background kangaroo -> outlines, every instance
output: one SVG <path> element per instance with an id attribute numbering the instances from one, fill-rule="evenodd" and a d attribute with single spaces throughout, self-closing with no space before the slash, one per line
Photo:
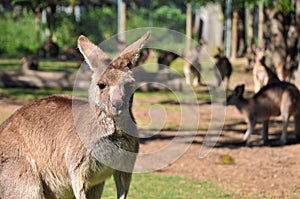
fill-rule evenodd
<path id="1" fill-rule="evenodd" d="M 135 57 L 142 45 L 149 36 L 149 32 L 140 39 L 128 47 L 118 56 L 112 60 L 99 48 L 82 35 L 78 39 L 78 46 L 85 59 L 93 72 L 88 100 L 62 95 L 55 95 L 34 102 L 21 108 L 0 126 L 0 198 L 22 198 L 26 199 L 39 198 L 75 198 L 80 199 L 101 197 L 105 179 L 113 175 L 116 183 L 118 199 L 126 198 L 131 180 L 131 174 L 139 147 L 136 127 L 132 117 L 131 109 L 132 99 L 132 86 L 134 79 L 130 70 L 133 65 Z M 72 113 L 72 106 L 76 107 L 76 111 Z"/>
<path id="2" fill-rule="evenodd" d="M 294 116 L 295 131 L 298 141 L 300 141 L 300 93 L 298 89 L 292 84 L 285 82 L 278 82 L 269 84 L 261 89 L 256 95 L 249 99 L 245 99 L 243 96 L 244 89 L 244 85 L 240 85 L 236 87 L 232 95 L 228 96 L 226 101 L 226 105 L 233 105 L 237 107 L 237 108 L 244 117 L 248 127 L 244 137 L 244 139 L 248 144 L 250 141 L 250 137 L 255 127 L 256 121 L 263 121 L 263 131 L 262 135 L 264 143 L 268 142 L 268 122 L 269 118 L 273 116 L 277 116 L 281 115 L 283 124 L 281 137 L 280 140 L 280 144 L 285 144 L 287 140 L 287 128 L 290 116 Z"/>
<path id="3" fill-rule="evenodd" d="M 217 80 L 217 86 L 219 87 L 224 79 L 226 78 L 227 80 L 226 86 L 226 90 L 228 90 L 229 86 L 230 79 L 232 72 L 232 66 L 230 62 L 226 56 L 224 56 L 224 53 L 222 49 L 220 48 L 218 48 L 218 55 L 217 53 L 214 57 L 218 60 L 217 61 L 215 65 L 214 69 Z"/>
<path id="4" fill-rule="evenodd" d="M 203 45 L 207 44 L 205 43 L 207 42 L 202 39 L 200 39 L 198 44 L 195 46 L 191 46 L 191 47 L 188 52 L 187 55 L 185 63 L 183 67 L 185 76 L 186 84 L 189 85 L 193 84 L 193 86 L 199 86 L 201 83 L 201 77 L 200 73 L 202 68 L 200 63 L 199 62 L 200 53 Z M 193 78 L 193 82 L 191 83 L 192 78 Z"/>
<path id="5" fill-rule="evenodd" d="M 276 82 L 280 81 L 277 75 L 269 68 L 265 65 L 265 51 L 262 49 L 256 49 L 255 54 L 255 62 L 253 66 L 253 74 L 254 88 L 254 92 L 256 93 L 264 86 L 270 83 Z"/>

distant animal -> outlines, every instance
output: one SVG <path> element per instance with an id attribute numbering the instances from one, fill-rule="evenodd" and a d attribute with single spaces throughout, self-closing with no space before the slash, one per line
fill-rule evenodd
<path id="1" fill-rule="evenodd" d="M 256 93 L 264 86 L 270 83 L 280 81 L 278 77 L 270 68 L 265 65 L 265 60 L 264 62 L 265 56 L 265 51 L 262 49 L 256 49 L 255 54 L 255 62 L 253 66 L 253 74 L 254 88 L 254 92 Z"/>
<path id="2" fill-rule="evenodd" d="M 203 45 L 207 43 L 202 40 L 200 40 L 198 45 L 194 46 L 191 47 L 187 54 L 186 60 L 184 66 L 184 71 L 186 83 L 188 85 L 192 85 L 197 86 L 201 84 L 201 74 L 200 76 L 201 69 L 201 65 L 199 61 L 200 53 L 201 50 Z M 192 77 L 193 79 L 193 83 L 191 83 Z"/>
<path id="3" fill-rule="evenodd" d="M 26 199 L 33 198 L 74 198 L 78 199 L 95 198 L 101 198 L 105 180 L 110 176 L 114 176 L 117 192 L 117 199 L 125 199 L 129 189 L 133 169 L 139 146 L 136 126 L 131 111 L 134 79 L 131 69 L 134 65 L 136 55 L 149 36 L 148 32 L 137 41 L 128 47 L 112 60 L 98 47 L 92 43 L 84 36 L 78 37 L 78 46 L 86 61 L 93 72 L 88 100 L 65 95 L 53 95 L 34 102 L 21 108 L 0 126 L 0 198 L 10 199 L 22 198 Z"/>
<path id="4" fill-rule="evenodd" d="M 157 60 L 158 64 L 158 70 L 161 70 L 168 69 L 173 61 L 174 61 L 180 56 L 179 53 L 172 52 L 170 51 L 162 50 L 158 50 L 159 55 Z"/>
<path id="5" fill-rule="evenodd" d="M 247 67 L 246 65 L 246 70 L 252 70 L 255 63 L 256 58 L 255 54 L 256 56 L 255 50 L 256 52 L 256 46 L 255 44 L 251 44 L 247 49 L 246 54 L 246 56 L 248 63 Z"/>
<path id="6" fill-rule="evenodd" d="M 244 136 L 244 139 L 248 145 L 251 143 L 250 137 L 254 130 L 255 126 L 258 121 L 263 121 L 263 129 L 262 138 L 264 143 L 268 143 L 268 122 L 271 116 L 281 116 L 283 125 L 282 129 L 282 133 L 280 139 L 280 144 L 284 145 L 287 141 L 287 127 L 291 116 L 294 116 L 294 120 L 296 137 L 300 142 L 300 93 L 296 86 L 290 83 L 286 82 L 276 82 L 267 85 L 262 88 L 259 92 L 249 99 L 245 99 L 243 96 L 244 90 L 244 85 L 240 85 L 236 87 L 231 95 L 227 97 L 226 101 L 226 105 L 234 105 L 244 117 L 248 128 Z"/>
<path id="7" fill-rule="evenodd" d="M 230 78 L 232 73 L 232 65 L 229 60 L 224 54 L 224 51 L 220 48 L 218 48 L 218 53 L 213 57 L 217 59 L 217 61 L 214 67 L 215 74 L 217 79 L 217 86 L 219 87 L 224 79 L 226 78 L 227 80 L 226 86 L 225 87 L 227 91 L 229 87 Z"/>
<path id="8" fill-rule="evenodd" d="M 288 82 L 292 81 L 295 70 L 296 72 L 297 66 L 297 65 L 296 61 L 293 61 L 290 56 L 287 56 L 285 60 L 280 62 L 278 66 L 276 68 L 276 72 L 278 76 L 278 78 L 282 81 L 288 81 Z"/>
<path id="9" fill-rule="evenodd" d="M 27 74 L 25 73 L 29 70 L 38 70 L 39 66 L 39 61 L 37 56 L 32 55 L 28 55 L 28 56 L 23 57 L 20 62 L 21 67 L 20 68 L 22 74 Z"/>
<path id="10" fill-rule="evenodd" d="M 38 48 L 38 56 L 41 58 L 57 58 L 59 54 L 59 48 L 58 44 L 52 41 L 48 40 L 43 44 L 43 45 Z"/>
<path id="11" fill-rule="evenodd" d="M 148 48 L 143 48 L 139 53 L 139 55 L 136 62 L 136 65 L 139 66 L 145 62 L 149 57 L 150 53 L 150 49 Z"/>

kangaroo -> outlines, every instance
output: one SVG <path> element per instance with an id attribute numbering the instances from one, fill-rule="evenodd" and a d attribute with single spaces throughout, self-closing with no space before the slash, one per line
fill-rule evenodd
<path id="1" fill-rule="evenodd" d="M 230 79 L 232 72 L 232 66 L 230 62 L 226 56 L 224 56 L 224 53 L 222 49 L 220 48 L 218 48 L 218 54 L 217 54 L 213 57 L 217 59 L 217 61 L 214 68 L 215 73 L 217 80 L 217 86 L 219 87 L 224 79 L 226 78 L 227 80 L 226 86 L 226 90 L 228 90 L 229 86 Z"/>
<path id="2" fill-rule="evenodd" d="M 268 121 L 270 117 L 275 116 L 280 116 L 281 114 L 283 124 L 281 137 L 280 140 L 280 144 L 284 145 L 287 140 L 287 128 L 290 117 L 294 116 L 295 131 L 298 141 L 300 141 L 300 93 L 298 89 L 293 84 L 286 82 L 276 82 L 267 85 L 262 88 L 259 92 L 249 99 L 245 99 L 243 96 L 244 89 L 244 85 L 240 85 L 235 88 L 233 94 L 229 96 L 226 101 L 226 105 L 233 105 L 237 107 L 237 108 L 244 117 L 247 124 L 248 128 L 245 134 L 244 139 L 248 145 L 250 142 L 250 137 L 255 127 L 257 121 L 263 121 L 263 131 L 262 136 L 264 144 L 268 142 Z"/>
<path id="3" fill-rule="evenodd" d="M 256 46 L 253 42 L 248 48 L 247 46 L 246 56 L 248 64 L 246 67 L 246 69 L 247 71 L 252 70 L 255 63 L 256 57 L 256 51 L 255 53 Z"/>
<path id="4" fill-rule="evenodd" d="M 158 51 L 159 55 L 157 60 L 158 66 L 158 70 L 160 71 L 166 69 L 168 69 L 173 61 L 174 61 L 180 56 L 179 54 L 181 53 L 175 53 L 170 51 L 160 50 Z"/>
<path id="5" fill-rule="evenodd" d="M 288 81 L 288 82 L 292 81 L 294 72 L 295 72 L 297 68 L 296 63 L 296 62 L 292 60 L 290 56 L 287 56 L 285 60 L 286 61 L 281 61 L 277 67 L 276 68 L 276 73 L 277 73 L 280 80 L 283 81 Z"/>
<path id="6" fill-rule="evenodd" d="M 191 85 L 191 80 L 193 75 L 193 85 L 195 86 L 199 86 L 201 83 L 201 78 L 200 73 L 202 68 L 200 63 L 199 62 L 200 51 L 201 51 L 203 45 L 207 44 L 206 40 L 200 39 L 198 44 L 196 46 L 192 46 L 189 50 L 187 54 L 187 60 L 184 65 L 184 71 L 186 82 L 187 85 Z"/>
<path id="7" fill-rule="evenodd" d="M 270 83 L 276 82 L 280 81 L 277 75 L 269 68 L 265 65 L 265 60 L 264 62 L 265 56 L 265 51 L 261 49 L 257 49 L 255 52 L 255 62 L 253 66 L 253 74 L 254 88 L 254 92 L 256 93 L 264 86 Z"/>
<path id="8" fill-rule="evenodd" d="M 95 198 L 100 198 L 103 190 L 105 180 L 110 176 L 114 177 L 117 190 L 117 199 L 125 199 L 130 186 L 131 174 L 139 147 L 136 126 L 132 117 L 131 109 L 133 96 L 132 94 L 134 79 L 130 69 L 134 64 L 135 57 L 142 45 L 150 37 L 148 32 L 143 37 L 128 47 L 112 60 L 98 47 L 91 42 L 84 36 L 78 37 L 78 47 L 93 72 L 88 99 L 83 99 L 65 95 L 53 95 L 34 102 L 21 108 L 0 126 L 0 198 L 10 199 L 22 198 L 26 199 L 39 198 L 74 198 L 78 199 Z"/>
<path id="9" fill-rule="evenodd" d="M 21 67 L 20 68 L 20 72 L 23 74 L 27 74 L 25 73 L 29 70 L 38 70 L 39 66 L 37 65 L 39 65 L 39 61 L 37 56 L 32 56 L 28 55 L 30 56 L 26 56 L 21 59 L 20 63 Z"/>

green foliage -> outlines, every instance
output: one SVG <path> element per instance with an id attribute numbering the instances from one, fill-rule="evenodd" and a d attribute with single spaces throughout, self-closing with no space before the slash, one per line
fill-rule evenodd
<path id="1" fill-rule="evenodd" d="M 138 8 L 135 4 L 131 4 L 131 8 L 127 12 L 127 29 L 131 29 L 141 27 L 153 26 L 155 27 L 168 28 L 174 30 L 176 30 L 183 33 L 185 32 L 185 24 L 186 14 L 180 10 L 181 9 L 175 7 L 161 6 L 153 10 L 148 9 L 144 8 Z"/>
<path id="2" fill-rule="evenodd" d="M 57 41 L 60 48 L 63 48 L 63 46 L 69 46 L 74 47 L 78 44 L 76 44 L 78 35 L 76 30 L 76 23 L 73 22 L 72 17 L 68 15 L 65 13 L 58 13 L 57 16 Z"/>
<path id="3" fill-rule="evenodd" d="M 34 17 L 32 13 L 23 12 L 20 16 L 16 16 L 11 13 L 3 13 L 3 17 L 0 18 L 0 55 L 4 54 L 8 54 L 13 56 L 30 53 L 34 52 L 37 48 L 37 44 L 35 35 L 34 24 Z"/>
<path id="4" fill-rule="evenodd" d="M 112 7 L 104 7 L 100 8 L 91 8 L 90 11 L 82 14 L 81 20 L 77 27 L 77 33 L 87 35 L 92 41 L 97 42 L 107 39 L 113 35 L 117 33 L 117 13 L 116 8 Z"/>
<path id="5" fill-rule="evenodd" d="M 295 9 L 294 4 L 292 4 L 290 0 L 274 0 L 276 1 L 269 0 L 265 0 L 264 3 L 264 4 L 266 7 L 275 6 L 275 9 L 279 11 L 281 11 L 285 13 L 287 13 L 291 11 L 294 11 Z"/>

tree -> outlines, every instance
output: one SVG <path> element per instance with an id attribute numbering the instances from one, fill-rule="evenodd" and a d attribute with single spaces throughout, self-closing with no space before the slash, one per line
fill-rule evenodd
<path id="1" fill-rule="evenodd" d="M 59 5 L 68 5 L 70 2 L 71 6 L 75 6 L 75 0 L 71 0 L 71 2 L 66 0 L 50 0 L 46 1 L 38 0 L 16 0 L 12 1 L 13 6 L 14 5 L 21 5 L 26 7 L 30 10 L 35 14 L 35 28 L 37 41 L 40 45 L 41 40 L 40 37 L 40 25 L 42 13 L 42 10 L 45 9 L 46 13 L 47 22 L 46 27 L 46 39 L 49 41 L 56 40 L 56 6 Z"/>

